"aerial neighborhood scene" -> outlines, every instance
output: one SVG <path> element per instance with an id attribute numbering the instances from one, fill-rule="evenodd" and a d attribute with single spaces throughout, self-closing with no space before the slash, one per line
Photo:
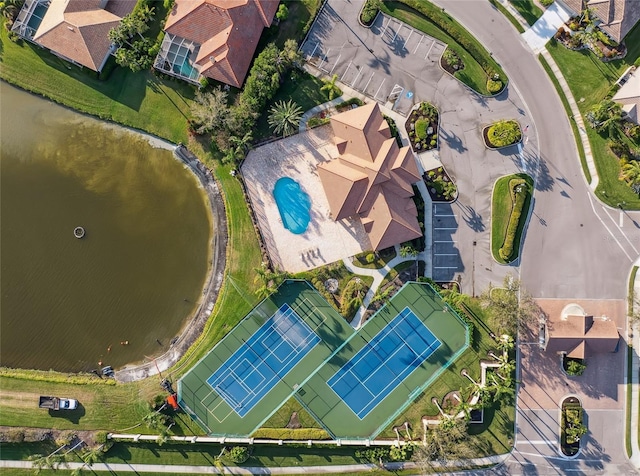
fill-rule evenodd
<path id="1" fill-rule="evenodd" d="M 0 0 L 0 260 L 0 466 L 2 474 L 323 474 L 626 475 L 640 473 L 640 0 Z"/>

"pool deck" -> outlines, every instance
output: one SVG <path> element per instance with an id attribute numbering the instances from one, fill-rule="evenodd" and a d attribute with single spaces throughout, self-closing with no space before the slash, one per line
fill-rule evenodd
<path id="1" fill-rule="evenodd" d="M 332 140 L 331 127 L 327 125 L 300 133 L 284 139 L 270 143 L 250 151 L 241 169 L 250 201 L 266 246 L 275 267 L 291 272 L 299 272 L 311 269 L 349 257 L 372 248 L 360 220 L 347 219 L 336 222 L 330 217 L 329 205 L 316 170 L 317 165 L 338 156 L 338 152 Z M 299 183 L 301 189 L 311 197 L 310 223 L 306 231 L 298 235 L 292 233 L 284 227 L 273 194 L 276 181 L 283 177 L 289 177 Z"/>

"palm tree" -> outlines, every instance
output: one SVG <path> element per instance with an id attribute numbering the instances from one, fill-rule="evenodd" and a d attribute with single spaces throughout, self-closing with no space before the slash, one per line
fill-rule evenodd
<path id="1" fill-rule="evenodd" d="M 338 78 L 338 74 L 334 74 L 330 80 L 325 80 L 323 85 L 320 89 L 327 92 L 329 100 L 333 100 L 336 97 L 342 94 L 342 92 L 336 84 Z"/>
<path id="2" fill-rule="evenodd" d="M 253 282 L 261 282 L 261 287 L 256 290 L 256 294 L 260 297 L 264 298 L 275 292 L 279 286 L 287 276 L 287 273 L 278 270 L 272 271 L 268 268 L 267 263 L 263 262 L 260 268 L 254 268 L 256 275 Z"/>
<path id="3" fill-rule="evenodd" d="M 230 143 L 235 147 L 237 151 L 241 151 L 242 155 L 246 155 L 247 151 L 251 149 L 251 143 L 253 139 L 252 131 L 247 131 L 241 138 L 236 136 L 231 136 L 229 139 Z"/>
<path id="4" fill-rule="evenodd" d="M 283 137 L 291 134 L 299 127 L 299 123 L 302 116 L 302 108 L 293 101 L 291 100 L 286 102 L 282 101 L 277 102 L 270 110 L 270 114 L 268 118 L 268 122 L 276 134 L 282 133 Z"/>
<path id="5" fill-rule="evenodd" d="M 610 136 L 613 136 L 617 129 L 619 128 L 622 117 L 622 110 L 621 105 L 610 99 L 605 99 L 594 106 L 586 115 L 586 117 L 591 126 L 599 132 L 606 130 L 608 130 Z"/>
<path id="6" fill-rule="evenodd" d="M 498 348 L 505 354 L 509 354 L 507 353 L 512 350 L 515 346 L 513 337 L 507 334 L 503 334 L 500 338 L 497 343 Z"/>
<path id="7" fill-rule="evenodd" d="M 399 252 L 401 257 L 404 258 L 410 257 L 415 259 L 416 271 L 416 281 L 418 278 L 419 272 L 418 259 L 419 251 L 411 244 L 403 244 L 400 248 Z"/>
<path id="8" fill-rule="evenodd" d="M 640 184 L 640 161 L 630 160 L 629 162 L 623 165 L 621 169 L 620 178 L 625 181 L 628 185 L 632 187 L 636 185 Z"/>

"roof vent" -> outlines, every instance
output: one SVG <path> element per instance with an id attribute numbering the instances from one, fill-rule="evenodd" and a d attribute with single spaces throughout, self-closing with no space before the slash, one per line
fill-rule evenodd
<path id="1" fill-rule="evenodd" d="M 214 56 L 210 56 L 209 59 L 212 64 L 215 64 L 216 62 L 216 60 Z"/>
<path id="2" fill-rule="evenodd" d="M 70 26 L 67 26 L 67 27 L 70 31 L 74 31 L 74 28 Z"/>

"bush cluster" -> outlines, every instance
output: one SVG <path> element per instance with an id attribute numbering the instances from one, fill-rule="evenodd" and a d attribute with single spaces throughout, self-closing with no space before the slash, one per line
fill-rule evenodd
<path id="1" fill-rule="evenodd" d="M 342 292 L 341 299 L 341 314 L 348 320 L 354 317 L 362 303 L 363 298 L 366 291 L 364 283 L 360 279 L 356 278 L 349 281 Z"/>
<path id="2" fill-rule="evenodd" d="M 249 451 L 247 447 L 241 446 L 235 446 L 231 448 L 228 454 L 230 459 L 237 464 L 241 464 L 247 461 L 249 457 Z"/>
<path id="3" fill-rule="evenodd" d="M 420 118 L 422 119 L 418 119 L 415 123 L 415 133 L 417 138 L 421 140 L 423 140 L 427 138 L 427 130 L 429 126 L 429 122 L 425 119 Z"/>
<path id="4" fill-rule="evenodd" d="M 302 428 L 298 429 L 278 428 L 260 428 L 252 434 L 252 438 L 283 440 L 323 440 L 330 439 L 329 434 L 324 429 L 314 428 Z"/>
<path id="5" fill-rule="evenodd" d="M 487 82 L 487 88 L 488 92 L 492 94 L 496 94 L 500 92 L 503 88 L 503 84 L 501 80 L 495 80 L 490 78 Z"/>
<path id="6" fill-rule="evenodd" d="M 513 120 L 503 120 L 497 122 L 490 126 L 487 132 L 487 136 L 490 146 L 498 148 L 501 147 L 505 147 L 516 143 L 520 141 L 522 136 L 520 127 L 517 121 Z"/>
<path id="7" fill-rule="evenodd" d="M 377 14 L 380 9 L 381 4 L 380 0 L 367 0 L 364 5 L 362 9 L 360 19 L 364 25 L 370 25 L 374 20 Z"/>
<path id="8" fill-rule="evenodd" d="M 554 0 L 541 0 L 540 2 L 544 7 L 548 7 L 552 5 L 554 2 Z"/>
<path id="9" fill-rule="evenodd" d="M 513 179 L 509 181 L 509 189 L 513 205 L 503 246 L 499 250 L 499 254 L 502 259 L 506 261 L 509 261 L 513 253 L 513 247 L 522 212 L 529 191 L 525 179 Z M 520 192 L 515 191 L 518 186 L 519 187 Z"/>

